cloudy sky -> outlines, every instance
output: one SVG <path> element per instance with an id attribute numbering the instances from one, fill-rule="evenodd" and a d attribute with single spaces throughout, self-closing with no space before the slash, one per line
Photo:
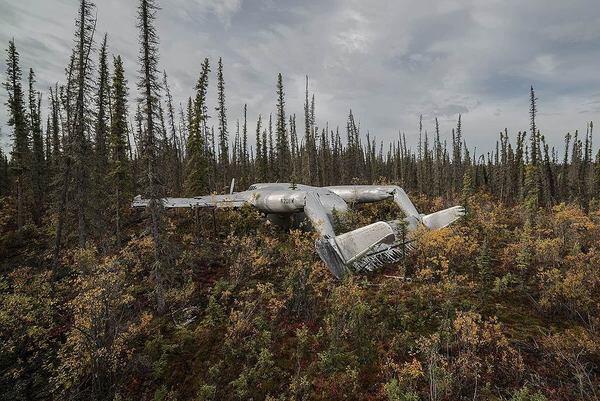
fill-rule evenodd
<path id="1" fill-rule="evenodd" d="M 566 131 L 585 130 L 586 122 L 600 117 L 600 8 L 597 0 L 397 0 L 393 1 L 335 0 L 159 0 L 158 29 L 160 37 L 160 63 L 169 75 L 175 98 L 182 102 L 191 95 L 203 58 L 209 57 L 212 65 L 211 102 L 215 104 L 215 66 L 220 56 L 224 61 L 230 124 L 232 130 L 245 102 L 252 124 L 258 114 L 267 115 L 275 110 L 275 85 L 277 72 L 283 73 L 287 97 L 287 112 L 295 113 L 302 122 L 305 74 L 310 76 L 310 90 L 315 93 L 318 125 L 343 126 L 350 107 L 360 122 L 363 132 L 369 131 L 379 139 L 390 140 L 402 130 L 410 140 L 416 139 L 419 114 L 423 115 L 425 128 L 432 132 L 434 116 L 440 118 L 444 136 L 448 136 L 458 113 L 462 113 L 465 134 L 470 146 L 491 150 L 499 131 L 506 127 L 513 133 L 528 128 L 528 89 L 534 84 L 539 102 L 539 126 L 545 135 L 558 145 Z M 64 72 L 72 42 L 78 0 L 0 0 L 0 42 L 5 49 L 10 38 L 14 37 L 21 55 L 23 71 L 33 66 L 37 74 L 40 88 L 45 91 L 51 83 L 64 81 Z M 135 0 L 97 0 L 98 42 L 105 31 L 109 36 L 110 52 L 123 56 L 133 93 L 136 73 L 137 42 Z M 9 142 L 6 112 L 3 106 L 0 110 L 1 140 L 5 147 Z M 6 93 L 1 90 L 0 101 L 6 102 Z"/>

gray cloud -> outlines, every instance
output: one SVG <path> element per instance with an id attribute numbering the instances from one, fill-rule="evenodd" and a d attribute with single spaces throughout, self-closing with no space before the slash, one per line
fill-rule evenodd
<path id="1" fill-rule="evenodd" d="M 439 116 L 444 135 L 448 136 L 458 114 L 462 112 L 464 129 L 468 142 L 480 149 L 492 147 L 498 132 L 506 127 L 513 132 L 528 127 L 528 89 L 533 83 L 539 99 L 540 129 L 558 145 L 564 132 L 584 129 L 587 121 L 596 119 L 600 111 L 596 104 L 600 79 L 596 69 L 600 62 L 600 13 L 595 0 L 532 0 L 525 2 L 514 0 L 413 0 L 368 2 L 357 0 L 296 1 L 252 0 L 162 0 L 158 23 L 162 67 L 167 70 L 176 100 L 183 102 L 190 96 L 204 57 L 209 57 L 213 71 L 209 100 L 215 105 L 214 73 L 218 57 L 224 58 L 230 126 L 234 127 L 246 102 L 252 122 L 260 112 L 265 116 L 274 111 L 276 73 L 284 74 L 288 113 L 297 113 L 302 121 L 305 75 L 309 75 L 317 103 L 317 118 L 320 125 L 343 126 L 350 107 L 366 130 L 379 139 L 393 139 L 401 130 L 414 140 L 420 113 L 424 116 L 426 126 L 431 133 L 434 118 Z M 5 45 L 14 36 L 22 56 L 23 69 L 33 67 L 37 72 L 40 88 L 45 89 L 55 81 L 62 81 L 71 45 L 77 6 L 77 0 L 0 0 L 0 42 Z M 98 39 L 108 31 L 111 53 L 123 55 L 133 95 L 136 71 L 137 43 L 135 0 L 98 0 Z M 6 137 L 6 113 L 3 107 L 0 111 L 0 124 Z M 7 95 L 1 90 L 0 99 L 4 104 Z"/>

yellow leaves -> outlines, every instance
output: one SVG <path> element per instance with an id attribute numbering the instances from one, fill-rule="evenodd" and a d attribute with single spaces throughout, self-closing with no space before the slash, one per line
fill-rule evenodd
<path id="1" fill-rule="evenodd" d="M 400 377 L 405 378 L 411 381 L 414 381 L 425 376 L 424 372 L 423 367 L 420 361 L 418 361 L 414 356 L 412 360 L 403 364 L 399 372 L 398 372 Z"/>
<path id="2" fill-rule="evenodd" d="M 248 310 L 234 310 L 230 313 L 229 320 L 230 322 L 227 331 L 227 336 L 233 345 L 237 341 L 245 336 L 252 331 L 252 315 L 254 312 L 254 308 Z"/>
<path id="3" fill-rule="evenodd" d="M 78 248 L 74 250 L 73 255 L 73 263 L 75 268 L 81 272 L 88 273 L 92 272 L 97 266 L 96 252 L 94 248 L 89 247 L 87 248 Z"/>
<path id="4" fill-rule="evenodd" d="M 416 235 L 417 239 L 415 245 L 416 251 L 410 254 L 409 259 L 414 261 L 417 268 L 415 274 L 415 278 L 421 281 L 429 282 L 443 280 L 447 280 L 451 271 L 454 272 L 466 271 L 473 268 L 477 254 L 479 244 L 470 237 L 461 233 L 455 232 L 453 229 L 447 228 L 434 231 L 421 230 Z"/>
<path id="5" fill-rule="evenodd" d="M 261 251 L 257 249 L 253 249 L 248 256 L 251 261 L 252 261 L 252 265 L 259 267 L 257 268 L 262 268 L 268 266 L 269 262 L 269 258 L 265 255 Z"/>
<path id="6" fill-rule="evenodd" d="M 73 289 L 76 295 L 67 305 L 73 316 L 72 326 L 60 351 L 61 374 L 58 379 L 63 387 L 68 388 L 69 384 L 84 381 L 88 377 L 98 377 L 119 371 L 130 354 L 126 349 L 126 339 L 129 335 L 130 326 L 124 323 L 129 317 L 131 303 L 136 299 L 131 292 L 132 285 L 128 282 L 126 272 L 117 262 L 115 258 L 109 258 L 102 262 L 97 260 L 93 250 L 79 250 L 75 255 L 77 266 L 82 272 L 73 282 Z"/>
<path id="7" fill-rule="evenodd" d="M 560 369 L 556 374 L 570 376 L 571 380 L 577 385 L 577 392 L 582 395 L 582 399 L 595 399 L 598 388 L 591 366 L 595 366 L 600 352 L 600 336 L 598 336 L 597 327 L 590 330 L 578 326 L 567 329 L 560 333 L 555 333 L 547 336 L 542 339 L 542 343 L 545 349 L 546 353 L 553 357 L 552 359 L 559 364 Z"/>
<path id="8" fill-rule="evenodd" d="M 519 374 L 524 368 L 521 356 L 510 344 L 502 329 L 501 325 L 495 317 L 490 319 L 483 319 L 480 314 L 473 312 L 458 312 L 451 324 L 449 333 L 445 333 L 443 337 L 436 333 L 428 337 L 422 338 L 418 341 L 420 354 L 425 358 L 431 372 L 432 367 L 439 365 L 450 371 L 455 378 L 459 387 L 469 384 L 476 386 L 483 377 L 484 383 L 498 382 L 498 374 L 502 372 L 504 377 Z M 440 352 L 440 346 L 446 347 L 446 354 Z M 446 341 L 440 340 L 446 337 Z"/>
<path id="9" fill-rule="evenodd" d="M 480 347 L 489 347 L 493 349 L 499 349 L 509 347 L 507 337 L 503 334 L 501 325 L 495 316 L 488 320 L 483 320 L 480 314 L 472 312 L 459 312 L 453 322 L 454 331 L 458 341 L 463 346 L 469 348 L 476 349 Z"/>
<path id="10" fill-rule="evenodd" d="M 443 255 L 449 260 L 468 257 L 476 251 L 478 247 L 477 243 L 469 238 L 459 233 L 455 233 L 451 228 L 447 228 L 433 231 L 423 231 L 419 232 L 418 243 L 419 250 L 424 254 Z"/>
<path id="11" fill-rule="evenodd" d="M 545 264 L 555 264 L 560 262 L 561 254 L 562 243 L 561 239 L 557 238 L 543 238 L 533 241 L 533 248 L 537 257 L 536 258 L 540 263 Z"/>
<path id="12" fill-rule="evenodd" d="M 285 306 L 285 302 L 275 290 L 271 283 L 259 283 L 254 287 L 240 293 L 238 299 L 234 304 L 229 316 L 229 325 L 227 329 L 227 333 L 228 341 L 234 342 L 247 336 L 255 336 L 268 321 L 276 321 Z"/>
<path id="13" fill-rule="evenodd" d="M 266 311 L 267 311 L 269 316 L 273 319 L 277 317 L 285 306 L 285 303 L 283 299 L 279 298 L 274 288 L 272 283 L 261 283 L 256 286 L 256 291 L 259 299 L 265 307 Z"/>
<path id="14" fill-rule="evenodd" d="M 540 305 L 547 310 L 561 311 L 565 310 L 576 316 L 591 314 L 598 315 L 600 308 L 600 276 L 597 269 L 600 262 L 600 255 L 596 255 L 595 251 L 590 255 L 580 255 L 568 258 L 568 267 L 562 270 L 555 268 L 539 272 L 537 276 L 540 284 Z"/>
<path id="15" fill-rule="evenodd" d="M 480 330 L 481 320 L 481 316 L 472 312 L 459 312 L 453 323 L 453 327 L 456 335 L 461 342 L 469 346 L 476 347 L 479 343 L 481 335 Z"/>
<path id="16" fill-rule="evenodd" d="M 585 354 L 592 356 L 600 352 L 600 338 L 593 332 L 582 327 L 575 327 L 566 330 L 560 333 L 551 334 L 544 338 L 544 345 L 550 350 L 556 353 L 563 353 L 568 352 Z"/>
<path id="17" fill-rule="evenodd" d="M 553 224 L 558 233 L 559 232 L 568 229 L 570 229 L 578 232 L 597 229 L 596 225 L 584 212 L 580 207 L 572 204 L 569 205 L 562 203 L 551 208 L 553 212 L 552 219 Z"/>

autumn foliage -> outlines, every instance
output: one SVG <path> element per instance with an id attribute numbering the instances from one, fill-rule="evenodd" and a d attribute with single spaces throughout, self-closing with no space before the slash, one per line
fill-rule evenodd
<path id="1" fill-rule="evenodd" d="M 453 228 L 420 233 L 416 250 L 405 261 L 369 275 L 353 275 L 338 283 L 313 252 L 314 233 L 301 229 L 288 232 L 264 222 L 252 208 L 234 212 L 203 213 L 195 220 L 189 212 L 174 212 L 167 215 L 166 227 L 171 267 L 164 272 L 166 313 L 158 315 L 154 306 L 153 248 L 151 235 L 135 222 L 124 228 L 125 246 L 103 257 L 93 246 L 65 253 L 59 270 L 51 269 L 52 250 L 43 244 L 49 234 L 30 225 L 18 234 L 4 230 L 0 244 L 3 277 L 0 283 L 1 381 L 3 399 L 55 398 L 124 400 L 129 399 L 179 400 L 294 399 L 448 400 L 467 399 L 525 400 L 598 400 L 600 349 L 599 211 L 583 212 L 578 206 L 561 204 L 549 210 L 539 209 L 531 222 L 527 210 L 503 206 L 478 193 L 469 198 L 469 215 Z M 399 212 L 392 203 L 363 206 L 337 223 L 349 225 Z M 443 204 L 441 199 L 420 199 L 423 210 Z"/>

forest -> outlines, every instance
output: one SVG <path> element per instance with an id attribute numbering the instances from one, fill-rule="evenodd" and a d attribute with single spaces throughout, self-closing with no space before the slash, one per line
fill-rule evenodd
<path id="1" fill-rule="evenodd" d="M 241 122 L 227 119 L 226 62 L 204 59 L 188 99 L 180 103 L 172 97 L 167 73 L 159 68 L 159 0 L 137 0 L 138 58 L 137 82 L 128 82 L 121 57 L 110 52 L 110 36 L 96 32 L 96 5 L 89 0 L 79 0 L 71 56 L 65 63 L 65 78 L 46 90 L 38 87 L 34 68 L 22 67 L 17 40 L 7 43 L 3 85 L 8 97 L 10 149 L 0 153 L 0 399 L 127 400 L 486 400 L 533 401 L 600 400 L 600 152 L 593 154 L 591 121 L 586 132 L 567 133 L 562 144 L 549 144 L 537 126 L 537 102 L 534 87 L 529 88 L 529 130 L 518 132 L 498 131 L 495 148 L 477 155 L 469 146 L 459 114 L 450 140 L 441 140 L 439 122 L 416 118 L 417 144 L 407 143 L 405 134 L 385 143 L 364 132 L 350 109 L 345 127 L 317 126 L 318 106 L 306 77 L 305 105 L 299 116 L 287 109 L 283 74 L 273 77 L 274 114 L 251 116 L 244 106 Z M 302 229 L 283 230 L 270 224 L 254 209 L 203 211 L 166 211 L 156 202 L 143 212 L 130 207 L 137 193 L 149 199 L 227 192 L 233 177 L 241 190 L 256 182 L 289 182 L 320 186 L 339 184 L 396 184 L 405 189 L 423 213 L 462 203 L 468 214 L 450 228 L 422 233 L 409 257 L 374 272 L 354 274 L 337 281 L 314 252 L 315 233 Z M 402 213 L 393 202 L 362 205 L 335 219 L 340 233 L 380 220 L 396 218 Z M 208 104 L 207 91 L 214 76 L 218 104 Z"/>

